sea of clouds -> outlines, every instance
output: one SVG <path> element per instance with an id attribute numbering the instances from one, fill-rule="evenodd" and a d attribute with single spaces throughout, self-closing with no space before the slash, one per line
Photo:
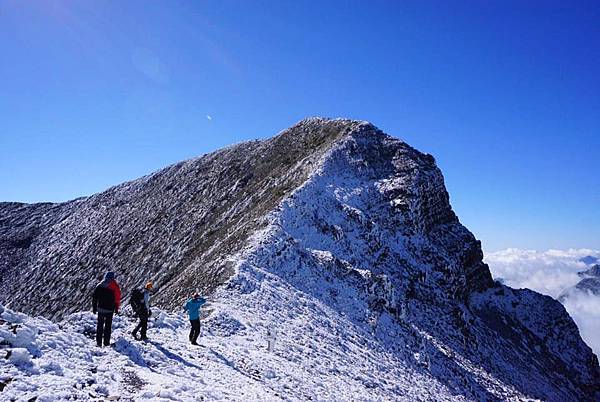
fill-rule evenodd
<path id="1" fill-rule="evenodd" d="M 558 299 L 561 294 L 574 286 L 583 278 L 576 274 L 591 267 L 580 261 L 582 257 L 591 256 L 600 257 L 600 250 L 578 249 L 540 251 L 510 248 L 501 251 L 486 253 L 485 259 L 495 279 L 501 279 L 508 286 L 515 288 L 528 288 L 538 292 Z M 598 356 L 600 353 L 600 297 L 581 291 L 570 291 L 569 296 L 563 301 L 564 306 L 578 326 L 582 337 Z"/>

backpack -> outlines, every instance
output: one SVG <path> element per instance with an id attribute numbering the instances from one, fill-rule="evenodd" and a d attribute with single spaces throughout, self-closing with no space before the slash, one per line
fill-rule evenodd
<path id="1" fill-rule="evenodd" d="M 144 306 L 144 296 L 143 292 L 139 289 L 135 289 L 132 293 L 129 301 L 131 306 L 134 311 L 134 312 L 138 312 L 142 310 Z"/>

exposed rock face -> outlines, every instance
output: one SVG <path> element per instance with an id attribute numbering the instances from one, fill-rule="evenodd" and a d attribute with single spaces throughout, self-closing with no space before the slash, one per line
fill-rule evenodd
<path id="1" fill-rule="evenodd" d="M 1 204 L 0 209 L 1 301 L 14 308 L 55 318 L 76 310 L 89 308 L 89 293 L 106 266 L 117 270 L 126 291 L 150 277 L 161 286 L 156 298 L 163 307 L 174 309 L 191 290 L 199 288 L 235 309 L 242 323 L 244 315 L 261 314 L 268 326 L 293 318 L 281 298 L 282 289 L 292 288 L 310 302 L 326 305 L 323 315 L 334 311 L 365 332 L 377 345 L 400 359 L 413 359 L 414 348 L 419 348 L 419 364 L 453 393 L 469 399 L 502 399 L 593 400 L 600 397 L 600 373 L 597 359 L 581 339 L 575 325 L 559 302 L 529 291 L 517 291 L 495 283 L 482 259 L 480 243 L 458 220 L 449 203 L 442 176 L 432 156 L 420 152 L 364 122 L 345 120 L 307 119 L 267 141 L 245 143 L 181 163 L 91 197 L 62 204 Z M 391 399 L 407 396 L 399 389 L 389 394 Z M 299 331 L 321 331 L 312 325 Z M 320 317 L 305 316 L 320 323 Z"/>

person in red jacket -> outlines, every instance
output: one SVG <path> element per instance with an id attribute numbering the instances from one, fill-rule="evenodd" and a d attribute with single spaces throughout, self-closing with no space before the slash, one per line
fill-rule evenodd
<path id="1" fill-rule="evenodd" d="M 96 340 L 98 347 L 101 347 L 103 341 L 104 346 L 109 346 L 111 334 L 113 314 L 118 313 L 120 305 L 121 291 L 116 281 L 114 272 L 105 272 L 104 280 L 97 285 L 93 293 L 93 313 L 98 315 L 96 334 Z"/>

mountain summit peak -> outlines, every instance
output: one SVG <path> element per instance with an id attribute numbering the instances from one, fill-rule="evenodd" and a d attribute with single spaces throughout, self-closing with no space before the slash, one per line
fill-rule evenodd
<path id="1" fill-rule="evenodd" d="M 493 281 L 482 254 L 480 242 L 461 223 L 451 207 L 443 176 L 433 158 L 361 120 L 307 118 L 269 139 L 242 143 L 173 165 L 152 174 L 86 198 L 59 204 L 0 204 L 0 302 L 11 308 L 57 320 L 74 311 L 89 309 L 91 291 L 106 270 L 116 271 L 121 287 L 129 291 L 152 279 L 157 291 L 154 301 L 162 308 L 177 311 L 188 295 L 199 290 L 219 305 L 211 315 L 223 323 L 222 336 L 247 336 L 244 327 L 266 332 L 284 327 L 283 342 L 294 349 L 296 334 L 307 343 L 307 366 L 329 374 L 328 362 L 352 354 L 353 364 L 371 370 L 360 386 L 335 367 L 341 382 L 367 388 L 374 399 L 413 399 L 409 391 L 389 384 L 409 384 L 417 376 L 424 392 L 432 386 L 446 399 L 503 399 L 594 400 L 600 390 L 600 371 L 597 358 L 581 339 L 574 323 L 559 302 L 527 290 L 514 290 Z M 300 387 L 291 398 L 307 399 L 307 391 Z M 388 362 L 377 370 L 372 362 Z M 325 399 L 343 399 L 339 393 Z M 322 339 L 319 345 L 307 339 Z M 370 353 L 357 352 L 366 346 Z"/>

